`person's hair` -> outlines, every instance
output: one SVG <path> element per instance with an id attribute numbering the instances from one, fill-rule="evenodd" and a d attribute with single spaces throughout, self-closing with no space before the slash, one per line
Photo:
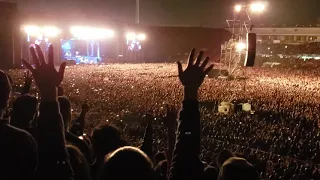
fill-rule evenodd
<path id="1" fill-rule="evenodd" d="M 233 157 L 229 158 L 225 161 L 220 169 L 218 180 L 236 180 L 240 179 L 251 180 L 259 180 L 259 176 L 254 166 L 244 159 L 242 158 L 237 157 Z"/>
<path id="2" fill-rule="evenodd" d="M 58 100 L 60 107 L 60 112 L 62 116 L 64 122 L 65 130 L 69 130 L 68 129 L 71 119 L 71 103 L 67 97 L 65 96 L 60 96 L 59 95 Z"/>
<path id="3" fill-rule="evenodd" d="M 109 153 L 124 145 L 123 141 L 121 139 L 121 133 L 119 129 L 116 126 L 108 124 L 104 124 L 106 125 L 101 125 L 95 128 L 92 133 L 91 141 L 93 148 L 93 149 L 98 156 L 104 156 Z"/>
<path id="4" fill-rule="evenodd" d="M 32 122 L 34 119 L 37 109 L 37 102 L 38 104 L 36 97 L 35 97 L 28 95 L 24 95 L 19 97 L 13 102 L 11 114 L 11 118 L 10 123 L 14 126 L 20 128 L 25 128 L 30 127 Z"/>
<path id="5" fill-rule="evenodd" d="M 67 145 L 67 150 L 69 154 L 70 158 L 70 162 L 73 170 L 74 172 L 74 180 L 91 180 L 91 178 L 89 166 L 84 156 L 78 148 L 72 145 Z"/>
<path id="6" fill-rule="evenodd" d="M 121 148 L 120 148 L 115 151 L 107 156 L 106 157 L 104 165 L 101 173 L 100 180 L 116 180 L 129 179 L 146 180 L 153 180 L 153 165 L 151 161 L 146 154 L 139 149 L 134 147 L 126 146 Z"/>
<path id="7" fill-rule="evenodd" d="M 204 173 L 204 178 L 202 179 L 207 180 L 217 180 L 218 178 L 219 173 L 217 169 L 211 166 L 209 166 L 205 168 Z"/>
<path id="8" fill-rule="evenodd" d="M 155 159 L 155 163 L 156 165 L 160 162 L 167 159 L 166 156 L 165 152 L 158 152 L 157 154 L 156 152 Z"/>
<path id="9" fill-rule="evenodd" d="M 226 160 L 232 157 L 236 157 L 235 156 L 231 151 L 227 150 L 224 150 L 220 151 L 217 157 L 217 164 L 219 168 L 221 167 Z"/>
<path id="10" fill-rule="evenodd" d="M 168 162 L 167 160 L 163 160 L 161 161 L 157 164 L 156 165 L 154 169 L 155 172 L 154 173 L 155 179 L 160 180 L 167 180 L 168 178 Z"/>
<path id="11" fill-rule="evenodd" d="M 11 88 L 10 82 L 7 75 L 1 70 L 0 71 L 0 116 L 2 112 L 7 107 L 8 101 L 10 96 Z"/>

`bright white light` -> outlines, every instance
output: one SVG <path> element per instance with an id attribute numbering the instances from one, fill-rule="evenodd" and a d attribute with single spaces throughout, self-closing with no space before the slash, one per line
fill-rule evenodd
<path id="1" fill-rule="evenodd" d="M 141 41 L 146 39 L 146 35 L 144 34 L 140 34 L 137 36 L 138 40 L 142 40 Z"/>
<path id="2" fill-rule="evenodd" d="M 127 41 L 128 40 L 134 40 L 136 38 L 136 34 L 134 32 L 130 32 L 126 34 Z"/>
<path id="3" fill-rule="evenodd" d="M 41 30 L 38 26 L 32 25 L 26 25 L 28 26 L 24 26 L 24 31 L 31 36 L 37 36 L 41 35 Z"/>
<path id="4" fill-rule="evenodd" d="M 241 51 L 246 49 L 246 44 L 242 42 L 238 42 L 235 47 L 236 49 L 236 51 Z"/>
<path id="5" fill-rule="evenodd" d="M 255 13 L 260 13 L 264 11 L 265 9 L 265 3 L 259 2 L 255 2 L 250 5 L 250 10 Z"/>
<path id="6" fill-rule="evenodd" d="M 54 37 L 58 35 L 61 31 L 61 30 L 54 26 L 47 26 L 41 27 L 33 25 L 27 25 L 23 27 L 25 32 L 29 35 L 31 36 L 40 37 L 44 37 L 42 36 L 49 37 Z"/>
<path id="7" fill-rule="evenodd" d="M 240 12 L 242 9 L 242 5 L 235 5 L 234 9 L 236 12 Z"/>
<path id="8" fill-rule="evenodd" d="M 42 30 L 44 36 L 49 37 L 55 37 L 61 32 L 60 29 L 56 28 L 58 27 L 50 26 L 45 26 Z"/>
<path id="9" fill-rule="evenodd" d="M 103 39 L 105 39 L 110 38 L 114 36 L 114 31 L 112 30 L 100 28 L 85 27 L 75 26 L 70 29 L 70 31 L 73 36 L 73 37 L 86 40 Z"/>
<path id="10" fill-rule="evenodd" d="M 126 35 L 126 39 L 129 40 L 137 40 L 142 41 L 146 40 L 146 35 L 142 33 L 141 34 L 137 34 L 133 32 L 128 32 Z"/>

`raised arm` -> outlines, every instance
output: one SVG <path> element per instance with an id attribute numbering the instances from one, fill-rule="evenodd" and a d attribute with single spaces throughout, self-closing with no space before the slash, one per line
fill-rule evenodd
<path id="1" fill-rule="evenodd" d="M 81 110 L 82 108 L 80 115 L 76 121 L 75 119 L 75 121 L 72 125 L 70 129 L 70 132 L 77 136 L 82 136 L 84 132 L 85 123 L 85 119 L 86 115 L 87 114 L 89 110 L 89 106 L 87 102 L 86 102 L 82 105 Z"/>
<path id="2" fill-rule="evenodd" d="M 151 115 L 147 114 L 146 117 L 147 122 L 147 126 L 145 131 L 143 143 L 140 149 L 148 155 L 150 159 L 154 159 L 153 156 L 153 127 L 152 123 L 153 117 Z"/>
<path id="3" fill-rule="evenodd" d="M 48 63 L 46 63 L 42 52 L 40 46 L 36 45 L 36 48 L 30 46 L 30 51 L 34 62 L 37 68 L 33 68 L 27 61 L 23 60 L 24 65 L 32 72 L 35 81 L 39 89 L 41 98 L 40 107 L 40 113 L 38 125 L 38 132 L 39 162 L 39 166 L 37 172 L 38 179 L 57 179 L 68 180 L 73 179 L 72 169 L 70 165 L 69 158 L 66 148 L 64 132 L 64 127 L 57 99 L 57 88 L 61 83 L 63 79 L 66 63 L 61 64 L 59 71 L 56 71 L 53 60 L 53 48 L 51 44 L 49 47 L 49 52 Z"/>
<path id="4" fill-rule="evenodd" d="M 33 78 L 31 73 L 28 71 L 26 73 L 25 71 L 24 78 L 24 86 L 22 90 L 21 95 L 24 95 L 30 93 L 30 91 L 32 83 Z"/>
<path id="5" fill-rule="evenodd" d="M 164 118 L 164 124 L 167 129 L 168 133 L 167 137 L 168 139 L 168 148 L 166 153 L 167 157 L 168 165 L 168 172 L 170 172 L 171 165 L 172 159 L 172 155 L 174 150 L 175 144 L 175 138 L 176 124 L 177 112 L 173 106 L 171 106 L 167 105 L 166 108 L 167 110 L 166 115 Z"/>
<path id="6" fill-rule="evenodd" d="M 198 104 L 198 91 L 200 87 L 204 80 L 205 76 L 213 67 L 213 64 L 207 68 L 205 68 L 209 61 L 208 57 L 201 63 L 203 54 L 202 50 L 195 61 L 194 57 L 195 53 L 195 49 L 193 49 L 190 54 L 187 68 L 183 71 L 181 62 L 178 62 L 179 77 L 180 81 L 184 87 L 184 99 L 182 104 L 182 108 L 178 122 L 178 125 L 176 137 L 176 142 L 172 162 L 169 179 L 172 180 L 188 179 L 197 180 L 202 178 L 203 171 L 203 167 L 202 163 L 199 158 L 200 148 L 200 116 Z"/>

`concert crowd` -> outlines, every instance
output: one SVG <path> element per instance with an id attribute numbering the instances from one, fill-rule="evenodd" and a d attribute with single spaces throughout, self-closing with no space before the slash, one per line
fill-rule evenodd
<path id="1" fill-rule="evenodd" d="M 54 66 L 52 45 L 49 49 L 49 57 L 46 62 L 39 47 L 29 48 L 33 58 L 34 66 L 24 61 L 24 66 L 30 71 L 13 70 L 0 72 L 0 109 L 2 113 L 0 124 L 0 179 L 42 179 L 107 180 L 118 179 L 173 180 L 177 179 L 210 180 L 258 179 L 273 180 L 277 179 L 288 180 L 316 180 L 320 178 L 320 72 L 314 66 L 277 67 L 255 67 L 242 69 L 247 78 L 235 80 L 209 78 L 205 76 L 213 67 L 201 51 L 197 57 L 195 50 L 191 51 L 187 64 L 124 64 L 67 66 L 63 63 L 57 71 Z M 235 111 L 227 114 L 221 114 L 216 110 L 222 101 L 233 102 Z M 242 111 L 240 103 L 250 103 L 253 109 L 248 112 Z"/>

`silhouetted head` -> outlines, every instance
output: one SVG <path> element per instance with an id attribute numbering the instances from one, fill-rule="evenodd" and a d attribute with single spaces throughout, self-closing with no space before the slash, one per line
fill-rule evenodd
<path id="1" fill-rule="evenodd" d="M 166 160 L 162 160 L 164 161 L 160 161 L 156 166 L 154 169 L 155 172 L 154 173 L 155 179 L 160 180 L 166 180 L 168 179 L 167 174 L 168 176 L 168 161 Z"/>
<path id="2" fill-rule="evenodd" d="M 63 96 L 59 96 L 58 99 L 60 107 L 60 112 L 62 116 L 64 122 L 65 130 L 68 130 L 69 125 L 71 121 L 71 103 L 67 97 Z"/>
<path id="3" fill-rule="evenodd" d="M 155 156 L 155 163 L 156 165 L 160 162 L 167 159 L 166 156 L 165 152 L 158 152 Z"/>
<path id="4" fill-rule="evenodd" d="M 207 180 L 217 180 L 218 178 L 219 173 L 218 169 L 215 168 L 211 166 L 209 166 L 205 168 L 204 173 L 204 178 L 202 179 Z"/>
<path id="5" fill-rule="evenodd" d="M 139 149 L 134 147 L 127 146 L 118 149 L 106 157 L 103 169 L 100 178 L 102 180 L 122 180 L 126 179 L 143 180 L 153 180 L 153 166 L 151 161 L 146 154 Z"/>
<path id="6" fill-rule="evenodd" d="M 18 97 L 14 102 L 12 106 L 11 117 L 11 124 L 16 127 L 24 129 L 22 128 L 25 128 L 30 127 L 33 120 L 34 120 L 36 112 L 37 112 L 37 102 L 38 104 L 36 97 L 35 97 L 28 95 L 25 95 Z"/>
<path id="7" fill-rule="evenodd" d="M 91 179 L 89 166 L 84 156 L 79 149 L 74 146 L 70 145 L 67 145 L 67 147 L 68 153 L 70 157 L 70 161 L 72 168 L 74 172 L 74 180 L 89 180 Z"/>
<path id="8" fill-rule="evenodd" d="M 116 126 L 107 124 L 106 125 L 102 125 L 97 127 L 94 129 L 92 134 L 91 141 L 93 148 L 97 156 L 104 156 L 109 153 L 124 145 L 124 143 L 121 138 L 121 133 L 119 129 Z"/>
<path id="9" fill-rule="evenodd" d="M 241 179 L 248 180 L 259 180 L 259 176 L 256 170 L 253 165 L 246 161 L 245 159 L 237 157 L 231 157 L 224 162 L 220 169 L 219 176 L 218 180 L 237 180 Z"/>
<path id="10" fill-rule="evenodd" d="M 221 167 L 226 160 L 232 157 L 236 157 L 235 156 L 231 151 L 227 150 L 223 150 L 218 154 L 217 159 L 217 164 L 219 168 Z"/>
<path id="11" fill-rule="evenodd" d="M 1 70 L 0 71 L 0 116 L 7 106 L 10 95 L 11 90 L 11 86 L 7 75 Z"/>

